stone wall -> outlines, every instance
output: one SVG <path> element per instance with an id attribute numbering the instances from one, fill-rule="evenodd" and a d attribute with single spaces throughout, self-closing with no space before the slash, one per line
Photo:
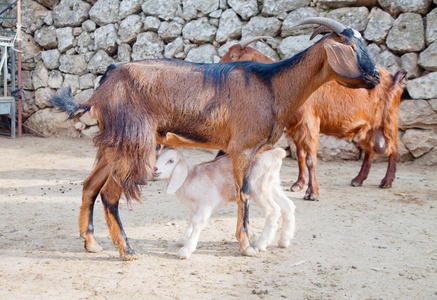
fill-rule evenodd
<path id="1" fill-rule="evenodd" d="M 393 72 L 402 67 L 408 71 L 407 90 L 400 105 L 399 140 L 402 160 L 417 159 L 427 164 L 437 164 L 437 0 L 259 0 L 85 0 L 23 0 L 22 7 L 23 33 L 23 87 L 28 100 L 23 102 L 23 115 L 26 125 L 48 136 L 53 135 L 81 136 L 90 137 L 97 131 L 96 122 L 86 114 L 78 120 L 65 121 L 65 114 L 56 113 L 47 102 L 48 94 L 65 85 L 72 87 L 74 96 L 81 102 L 89 99 L 96 83 L 109 65 L 115 62 L 164 57 L 182 59 L 195 62 L 217 62 L 230 46 L 248 36 L 268 35 L 275 38 L 253 44 L 255 48 L 275 60 L 288 58 L 310 46 L 321 36 L 310 42 L 309 37 L 315 26 L 291 27 L 296 22 L 308 16 L 322 16 L 332 18 L 360 31 L 367 42 L 377 64 Z M 359 154 L 350 142 L 333 140 L 329 137 L 321 137 L 320 156 L 324 159 L 357 159 Z M 16 26 L 9 20 L 3 20 L 2 27 L 6 29 Z"/>

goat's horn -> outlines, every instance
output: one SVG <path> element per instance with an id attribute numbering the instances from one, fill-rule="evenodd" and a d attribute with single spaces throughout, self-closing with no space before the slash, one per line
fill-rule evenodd
<path id="1" fill-rule="evenodd" d="M 244 48 L 251 43 L 262 39 L 272 38 L 269 36 L 258 36 L 256 37 L 250 37 L 243 40 L 239 43 L 242 48 Z"/>
<path id="2" fill-rule="evenodd" d="M 317 24 L 322 25 L 328 28 L 338 34 L 340 34 L 343 30 L 347 28 L 346 26 L 339 22 L 332 19 L 321 17 L 309 17 L 311 18 L 306 18 L 300 21 L 293 26 L 298 26 L 306 24 Z"/>
<path id="3" fill-rule="evenodd" d="M 315 30 L 314 31 L 310 37 L 310 41 L 311 40 L 316 36 L 321 33 L 330 31 L 331 30 L 327 27 L 323 25 L 320 26 Z"/>

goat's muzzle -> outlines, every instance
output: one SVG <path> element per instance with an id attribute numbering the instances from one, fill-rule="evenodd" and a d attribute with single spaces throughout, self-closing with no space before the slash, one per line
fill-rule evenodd
<path id="1" fill-rule="evenodd" d="M 380 84 L 380 76 L 379 72 L 377 68 L 375 68 L 375 69 L 372 73 L 366 74 L 364 78 L 363 78 L 366 84 L 368 89 L 372 89 L 375 87 Z"/>

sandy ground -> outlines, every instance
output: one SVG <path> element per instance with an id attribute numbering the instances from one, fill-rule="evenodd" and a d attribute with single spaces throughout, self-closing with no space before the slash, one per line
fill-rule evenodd
<path id="1" fill-rule="evenodd" d="M 399 165 L 396 180 L 392 189 L 382 190 L 377 187 L 385 172 L 386 163 L 375 164 L 365 185 L 359 188 L 349 186 L 350 181 L 358 172 L 361 162 L 341 162 L 319 163 L 317 175 L 321 186 L 319 202 L 302 201 L 304 192 L 294 193 L 289 191 L 290 183 L 297 178 L 297 162 L 286 157 L 281 172 L 282 185 L 288 196 L 296 205 L 297 233 L 289 249 L 280 249 L 275 245 L 255 257 L 244 257 L 240 255 L 234 235 L 236 220 L 236 204 L 231 204 L 217 212 L 201 235 L 197 251 L 187 260 L 179 260 L 176 255 L 178 248 L 175 241 L 183 232 L 188 222 L 188 210 L 178 202 L 175 196 L 165 194 L 165 181 L 150 182 L 143 190 L 144 205 L 134 203 L 132 212 L 128 210 L 125 200 L 121 200 L 121 216 L 125 230 L 140 259 L 129 262 L 122 262 L 110 239 L 99 200 L 95 210 L 96 237 L 105 250 L 98 254 L 87 253 L 79 236 L 77 220 L 81 198 L 81 184 L 91 171 L 94 162 L 95 150 L 90 140 L 25 137 L 20 139 L 0 138 L 0 299 L 232 299 L 282 298 L 295 299 L 437 299 L 437 168 L 423 167 L 413 163 Z M 185 149 L 184 153 L 192 163 L 212 159 L 213 153 L 203 150 Z M 263 227 L 264 217 L 258 208 L 252 204 L 250 217 L 253 230 L 259 233 Z"/>

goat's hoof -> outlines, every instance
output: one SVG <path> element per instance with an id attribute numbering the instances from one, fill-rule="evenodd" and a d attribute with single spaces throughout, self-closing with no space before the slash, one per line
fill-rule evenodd
<path id="1" fill-rule="evenodd" d="M 103 247 L 100 246 L 97 242 L 93 243 L 88 243 L 88 245 L 85 241 L 85 249 L 89 252 L 94 253 L 98 253 L 103 251 Z"/>
<path id="2" fill-rule="evenodd" d="M 266 243 L 262 242 L 264 243 L 256 243 L 256 245 L 255 245 L 257 250 L 261 251 L 259 252 L 264 252 L 266 251 L 266 247 L 267 247 Z"/>
<path id="3" fill-rule="evenodd" d="M 351 186 L 357 187 L 361 187 L 362 186 L 362 182 L 352 180 L 351 182 Z"/>
<path id="4" fill-rule="evenodd" d="M 296 184 L 295 184 L 291 186 L 290 189 L 292 192 L 298 192 L 302 190 L 303 188 L 304 187 Z"/>
<path id="5" fill-rule="evenodd" d="M 314 201 L 318 201 L 318 195 L 307 193 L 306 195 L 305 193 L 304 200 Z"/>
<path id="6" fill-rule="evenodd" d="M 281 248 L 288 248 L 290 244 L 290 241 L 285 241 L 279 240 L 278 242 L 278 246 Z"/>
<path id="7" fill-rule="evenodd" d="M 251 246 L 247 248 L 246 249 L 241 251 L 241 253 L 245 256 L 253 257 L 257 255 L 258 253 L 258 249 L 254 247 Z"/>
<path id="8" fill-rule="evenodd" d="M 137 260 L 139 256 L 134 253 L 123 253 L 125 254 L 120 254 L 120 258 L 124 261 L 128 261 Z"/>
<path id="9" fill-rule="evenodd" d="M 387 184 L 381 183 L 379 186 L 379 188 L 384 189 L 388 189 L 392 187 L 392 185 L 391 184 Z"/>
<path id="10" fill-rule="evenodd" d="M 183 260 L 184 259 L 186 259 L 190 257 L 192 253 L 192 252 L 187 249 L 187 248 L 184 247 L 182 248 L 178 251 L 178 254 L 177 254 L 179 258 Z"/>

